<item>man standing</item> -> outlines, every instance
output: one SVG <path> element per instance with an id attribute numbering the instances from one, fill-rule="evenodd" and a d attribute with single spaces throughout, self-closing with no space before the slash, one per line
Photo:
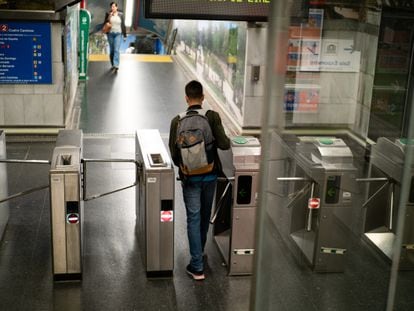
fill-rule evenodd
<path id="1" fill-rule="evenodd" d="M 202 103 L 204 99 L 203 88 L 200 82 L 192 80 L 185 87 L 185 97 L 188 107 L 186 112 L 177 116 L 171 121 L 169 141 L 169 147 L 174 164 L 179 167 L 179 174 L 181 181 L 187 217 L 187 230 L 191 259 L 186 268 L 187 273 L 195 280 L 205 280 L 204 270 L 203 254 L 206 241 L 218 174 L 221 170 L 221 164 L 217 152 L 217 148 L 225 150 L 230 148 L 230 140 L 226 135 L 219 114 L 211 110 L 206 111 L 202 109 Z M 205 156 L 208 162 L 203 169 L 196 168 L 193 170 L 186 162 L 187 155 L 184 151 L 182 133 L 183 131 L 183 119 L 194 116 L 195 114 L 200 119 L 192 124 L 199 124 L 200 130 L 197 132 L 204 132 L 205 153 L 211 153 Z M 208 121 L 207 126 L 203 126 L 204 119 Z M 211 144 L 209 141 L 212 135 Z"/>

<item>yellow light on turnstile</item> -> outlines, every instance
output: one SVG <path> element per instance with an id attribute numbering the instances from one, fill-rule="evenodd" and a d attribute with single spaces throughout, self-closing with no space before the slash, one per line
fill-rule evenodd
<path id="1" fill-rule="evenodd" d="M 126 0 L 125 18 L 125 25 L 126 27 L 130 27 L 132 24 L 132 18 L 133 14 L 134 2 L 133 0 Z"/>

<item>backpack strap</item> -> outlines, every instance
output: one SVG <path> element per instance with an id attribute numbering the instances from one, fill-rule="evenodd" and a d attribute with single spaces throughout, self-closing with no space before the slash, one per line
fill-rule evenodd
<path id="1" fill-rule="evenodd" d="M 179 119 L 181 119 L 188 115 L 188 113 L 192 111 L 196 111 L 197 113 L 206 117 L 207 117 L 206 115 L 209 110 L 201 108 L 202 109 L 194 109 L 186 110 L 186 111 L 179 114 Z"/>

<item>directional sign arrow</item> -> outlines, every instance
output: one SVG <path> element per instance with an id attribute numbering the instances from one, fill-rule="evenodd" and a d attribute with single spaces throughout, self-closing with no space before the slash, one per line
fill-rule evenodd
<path id="1" fill-rule="evenodd" d="M 239 192 L 239 196 L 242 197 L 244 197 L 248 194 L 247 193 L 245 189 L 241 189 Z"/>
<path id="2" fill-rule="evenodd" d="M 329 188 L 327 192 L 327 194 L 329 197 L 333 197 L 334 196 L 336 191 L 335 190 L 334 188 Z"/>

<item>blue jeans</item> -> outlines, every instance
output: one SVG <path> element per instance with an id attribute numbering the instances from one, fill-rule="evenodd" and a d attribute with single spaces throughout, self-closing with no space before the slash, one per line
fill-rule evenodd
<path id="1" fill-rule="evenodd" d="M 120 57 L 120 50 L 122 35 L 122 33 L 113 33 L 111 32 L 107 34 L 107 35 L 110 51 L 110 57 L 111 65 L 115 67 L 119 67 Z"/>
<path id="2" fill-rule="evenodd" d="M 203 255 L 204 247 L 206 243 L 209 224 L 216 185 L 216 180 L 211 181 L 186 181 L 182 182 L 183 195 L 187 216 L 187 232 L 189 243 L 191 259 L 190 264 L 193 269 L 197 271 L 201 271 L 204 269 L 203 262 Z"/>

